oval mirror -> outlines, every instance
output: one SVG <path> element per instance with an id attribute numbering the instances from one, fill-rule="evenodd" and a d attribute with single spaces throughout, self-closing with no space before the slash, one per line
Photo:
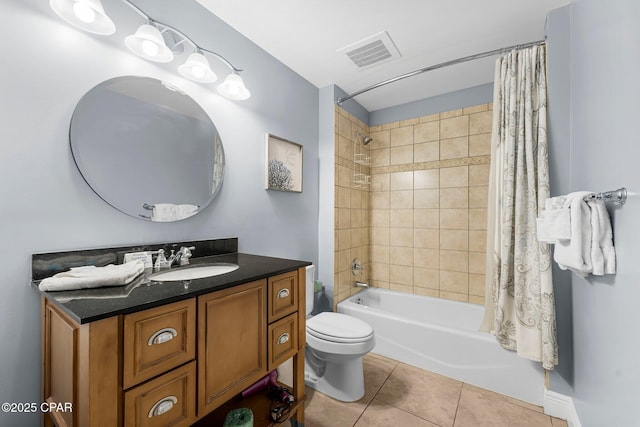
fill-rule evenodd
<path id="1" fill-rule="evenodd" d="M 169 85 L 153 78 L 126 76 L 107 80 L 87 92 L 79 102 L 73 114 L 70 127 L 70 144 L 74 160 L 84 179 L 99 196 L 116 209 L 137 218 L 161 222 L 176 221 L 192 216 L 206 207 L 216 196 L 222 183 L 224 168 L 224 152 L 218 131 L 206 113 L 192 98 Z"/>

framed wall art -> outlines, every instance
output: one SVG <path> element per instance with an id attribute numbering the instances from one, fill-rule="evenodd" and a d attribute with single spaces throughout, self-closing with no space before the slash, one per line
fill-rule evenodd
<path id="1" fill-rule="evenodd" d="M 302 192 L 302 145 L 287 140 L 271 134 L 266 134 L 266 159 L 265 182 L 265 188 L 269 190 L 273 190 L 295 192 Z"/>

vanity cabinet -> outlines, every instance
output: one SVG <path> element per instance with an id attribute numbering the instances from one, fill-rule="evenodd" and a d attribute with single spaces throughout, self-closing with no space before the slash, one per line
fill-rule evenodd
<path id="1" fill-rule="evenodd" d="M 305 269 L 299 268 L 292 271 L 190 297 L 182 300 L 127 314 L 121 314 L 83 324 L 78 323 L 49 298 L 42 296 L 42 400 L 51 403 L 72 403 L 74 411 L 43 414 L 43 426 L 159 426 L 222 425 L 227 412 L 238 407 L 250 407 L 254 413 L 255 427 L 272 425 L 269 416 L 270 401 L 265 392 L 244 400 L 238 394 L 288 359 L 293 359 L 293 393 L 296 401 L 290 415 L 299 422 L 304 422 L 304 365 L 305 323 L 304 297 Z"/>

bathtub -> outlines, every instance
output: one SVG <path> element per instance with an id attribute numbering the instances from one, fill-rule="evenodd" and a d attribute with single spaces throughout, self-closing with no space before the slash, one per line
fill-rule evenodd
<path id="1" fill-rule="evenodd" d="M 374 288 L 370 288 L 337 304 L 337 311 L 363 320 L 370 324 L 375 331 L 376 345 L 373 352 L 399 361 L 537 405 L 542 405 L 544 390 L 544 371 L 540 364 L 518 356 L 513 352 L 502 349 L 491 334 L 478 331 L 484 308 L 477 305 Z"/>

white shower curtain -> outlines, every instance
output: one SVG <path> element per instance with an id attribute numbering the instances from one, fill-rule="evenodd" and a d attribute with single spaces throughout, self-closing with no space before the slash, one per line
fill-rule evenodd
<path id="1" fill-rule="evenodd" d="M 481 329 L 493 333 L 501 346 L 529 359 L 540 362 L 547 369 L 553 369 L 557 362 L 556 318 L 551 270 L 551 257 L 549 245 L 536 241 L 536 218 L 549 194 L 547 130 L 546 65 L 544 44 L 525 49 L 515 50 L 497 60 L 495 72 L 493 127 L 488 211 L 486 309 Z"/>

